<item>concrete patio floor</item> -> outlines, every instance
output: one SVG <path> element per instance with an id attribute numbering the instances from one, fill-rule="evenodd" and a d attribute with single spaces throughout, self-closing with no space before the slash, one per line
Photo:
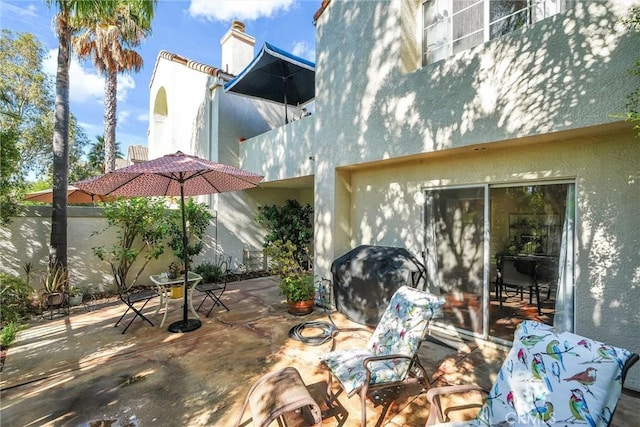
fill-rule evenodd
<path id="1" fill-rule="evenodd" d="M 229 284 L 222 300 L 231 308 L 229 312 L 216 308 L 207 319 L 201 311 L 202 327 L 189 333 L 175 334 L 167 331 L 167 325 L 181 318 L 180 304 L 170 304 L 167 322 L 162 329 L 150 326 L 137 319 L 123 336 L 121 326 L 113 326 L 125 307 L 116 300 L 101 302 L 94 311 L 86 311 L 82 306 L 73 308 L 70 316 L 35 321 L 20 334 L 9 350 L 1 379 L 0 424 L 8 426 L 233 426 L 240 413 L 243 401 L 251 385 L 263 374 L 288 366 L 298 369 L 311 395 L 323 410 L 323 426 L 360 426 L 360 404 L 357 395 L 349 399 L 341 393 L 337 408 L 327 409 L 324 400 L 327 377 L 318 360 L 330 349 L 330 343 L 314 346 L 289 338 L 288 330 L 302 322 L 328 321 L 327 314 L 319 307 L 310 316 L 298 317 L 288 314 L 284 303 L 277 293 L 276 279 L 266 277 Z M 488 389 L 504 357 L 504 350 L 488 346 L 469 346 L 458 351 L 425 340 L 419 355 L 435 385 L 466 383 L 477 383 Z M 369 426 L 423 426 L 430 409 L 421 390 L 406 390 L 398 395 L 384 398 L 375 406 L 369 401 L 367 412 Z M 636 393 L 622 394 L 612 426 L 637 426 L 640 401 Z M 339 313 L 332 313 L 331 317 L 338 327 L 358 327 Z M 252 426 L 248 410 L 240 425 Z M 350 337 L 347 341 L 366 340 L 366 334 Z M 474 396 L 461 400 L 465 404 L 482 397 Z M 145 308 L 145 313 L 154 314 L 155 305 Z M 314 337 L 319 329 L 306 329 Z M 162 315 L 161 311 L 154 321 L 158 325 Z"/>

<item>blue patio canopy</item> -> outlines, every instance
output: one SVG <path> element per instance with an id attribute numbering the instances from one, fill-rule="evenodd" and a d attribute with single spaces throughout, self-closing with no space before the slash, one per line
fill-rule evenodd
<path id="1" fill-rule="evenodd" d="M 287 110 L 287 105 L 303 105 L 315 97 L 315 64 L 305 59 L 296 56 L 265 42 L 260 52 L 241 73 L 224 85 L 225 91 L 236 93 L 241 95 L 283 103 L 285 107 L 285 123 L 288 123 Z"/>

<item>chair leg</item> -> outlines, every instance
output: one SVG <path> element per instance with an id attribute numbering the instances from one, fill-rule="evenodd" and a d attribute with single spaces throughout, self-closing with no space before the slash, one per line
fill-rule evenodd
<path id="1" fill-rule="evenodd" d="M 221 297 L 224 292 L 223 289 L 219 296 L 215 294 L 215 291 L 206 291 L 203 299 L 196 310 L 199 311 L 202 306 L 207 299 L 212 299 L 212 305 L 207 313 L 206 317 L 208 317 L 212 311 L 216 306 L 220 305 L 226 309 L 227 312 L 231 310 L 221 301 Z"/>
<path id="2" fill-rule="evenodd" d="M 209 292 L 205 292 L 202 300 L 196 309 L 196 311 L 199 311 L 202 306 L 207 299 L 212 297 L 209 294 Z M 208 318 L 208 313 L 207 316 Z"/>
<path id="3" fill-rule="evenodd" d="M 115 324 L 114 327 L 117 327 L 120 322 L 126 315 L 129 311 L 131 307 L 127 304 L 127 309 L 125 311 Z"/>
<path id="4" fill-rule="evenodd" d="M 219 305 L 223 306 L 226 310 L 226 311 L 230 311 L 228 307 L 223 303 L 221 299 L 223 292 L 224 294 L 224 289 L 221 294 L 220 292 L 220 295 L 215 295 L 214 293 L 214 297 L 216 301 L 216 304 L 214 305 Z M 209 310 L 211 311 L 213 308 L 213 307 Z"/>
<path id="5" fill-rule="evenodd" d="M 366 386 L 361 389 L 360 393 L 361 405 L 361 425 L 362 427 L 366 427 L 366 403 L 368 386 L 367 388 Z"/>
<path id="6" fill-rule="evenodd" d="M 131 309 L 134 313 L 134 314 L 122 332 L 123 335 L 129 327 L 137 317 L 139 317 L 146 321 L 153 327 L 154 325 L 147 317 L 143 315 L 142 311 L 147 304 L 151 300 L 146 300 L 142 306 L 138 309 L 132 304 L 126 303 L 128 307 L 124 313 L 116 323 L 115 326 L 117 326 L 120 322 Z"/>

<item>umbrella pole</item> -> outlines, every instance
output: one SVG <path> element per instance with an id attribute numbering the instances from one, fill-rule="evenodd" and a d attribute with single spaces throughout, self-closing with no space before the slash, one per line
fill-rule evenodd
<path id="1" fill-rule="evenodd" d="M 183 320 L 172 323 L 169 327 L 168 330 L 175 333 L 182 332 L 189 332 L 197 329 L 201 327 L 201 322 L 197 319 L 188 319 L 188 274 L 189 270 L 188 261 L 188 253 L 187 249 L 188 241 L 186 223 L 183 180 L 180 184 L 182 221 L 183 235 L 183 259 L 185 268 L 183 290 L 184 297 L 183 312 Z"/>

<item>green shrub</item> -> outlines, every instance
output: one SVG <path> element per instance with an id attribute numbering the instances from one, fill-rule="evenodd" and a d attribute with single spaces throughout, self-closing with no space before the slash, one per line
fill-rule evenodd
<path id="1" fill-rule="evenodd" d="M 207 205 L 203 203 L 197 203 L 190 199 L 185 202 L 185 216 L 187 227 L 187 253 L 189 266 L 195 256 L 199 255 L 204 246 L 203 238 L 205 237 L 207 228 L 210 224 L 212 217 Z M 170 215 L 170 220 L 168 226 L 169 238 L 168 245 L 172 250 L 182 267 L 184 263 L 184 246 L 181 210 L 173 210 Z"/>
<path id="2" fill-rule="evenodd" d="M 22 329 L 21 325 L 15 322 L 10 322 L 3 327 L 0 331 L 0 348 L 5 349 L 9 347 L 12 342 L 16 339 L 18 332 Z"/>
<path id="3" fill-rule="evenodd" d="M 295 245 L 290 241 L 283 242 L 278 239 L 268 245 L 263 252 L 270 258 L 270 273 L 280 277 L 279 290 L 283 296 L 289 300 L 294 302 L 305 301 L 313 298 L 315 292 L 313 280 L 313 276 L 300 265 L 295 256 L 297 249 Z"/>
<path id="4" fill-rule="evenodd" d="M 33 290 L 22 278 L 4 273 L 0 273 L 0 318 L 3 324 L 8 324 L 14 322 L 19 323 L 28 318 L 30 313 L 34 312 L 32 297 Z"/>
<path id="5" fill-rule="evenodd" d="M 115 237 L 115 242 L 111 247 L 100 246 L 91 248 L 95 255 L 101 260 L 109 262 L 115 275 L 130 288 L 134 287 L 146 266 L 153 259 L 157 259 L 164 251 L 164 240 L 168 234 L 168 211 L 164 198 L 152 198 L 137 197 L 126 199 L 118 199 L 104 205 L 104 213 L 108 223 L 107 229 L 92 234 L 108 233 Z"/>
<path id="6" fill-rule="evenodd" d="M 306 261 L 310 244 L 313 238 L 313 225 L 312 220 L 313 212 L 313 208 L 310 204 L 302 205 L 296 200 L 286 200 L 283 205 L 266 205 L 257 207 L 259 212 L 256 218 L 257 222 L 266 228 L 267 233 L 264 240 L 263 247 L 266 248 L 276 242 L 285 242 L 290 241 L 295 247 L 294 256 L 297 262 L 302 264 Z"/>
<path id="7" fill-rule="evenodd" d="M 223 273 L 220 265 L 214 263 L 209 261 L 205 261 L 197 266 L 193 271 L 203 277 L 203 283 L 214 283 L 222 281 L 223 277 Z"/>

